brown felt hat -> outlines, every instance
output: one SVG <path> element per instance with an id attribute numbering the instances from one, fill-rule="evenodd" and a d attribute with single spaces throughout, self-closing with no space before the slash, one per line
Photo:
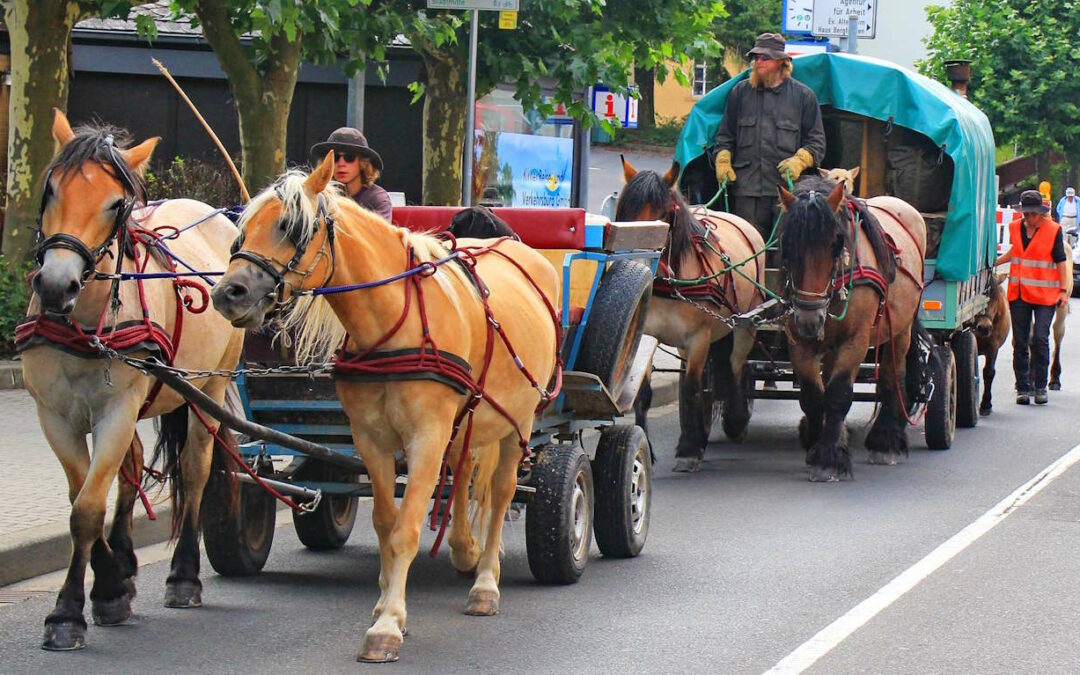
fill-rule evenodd
<path id="1" fill-rule="evenodd" d="M 763 33 L 757 36 L 754 47 L 746 54 L 748 60 L 753 60 L 754 56 L 760 54 L 770 58 L 779 60 L 791 58 L 789 54 L 785 52 L 786 41 L 782 35 L 777 33 Z"/>
<path id="2" fill-rule="evenodd" d="M 325 142 L 315 144 L 311 149 L 312 158 L 316 163 L 322 160 L 330 150 L 355 153 L 368 159 L 376 170 L 381 172 L 383 168 L 383 162 L 379 154 L 370 147 L 365 137 L 359 130 L 349 127 L 342 127 L 333 131 Z"/>
<path id="3" fill-rule="evenodd" d="M 1036 190 L 1025 190 L 1020 197 L 1020 206 L 1019 210 L 1024 213 L 1038 213 L 1043 214 L 1048 213 L 1050 209 L 1044 202 L 1041 194 Z"/>

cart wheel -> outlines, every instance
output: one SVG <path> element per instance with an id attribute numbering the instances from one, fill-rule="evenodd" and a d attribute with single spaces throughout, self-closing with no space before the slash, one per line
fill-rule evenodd
<path id="1" fill-rule="evenodd" d="M 608 557 L 623 558 L 636 557 L 644 546 L 649 528 L 652 487 L 651 459 L 647 437 L 642 429 L 635 425 L 615 425 L 604 430 L 601 434 L 592 466 L 595 480 L 595 518 L 593 526 L 597 544 L 602 554 Z"/>
<path id="2" fill-rule="evenodd" d="M 583 450 L 575 445 L 548 445 L 542 450 L 532 470 L 536 491 L 532 502 L 526 510 L 526 542 L 529 567 L 534 577 L 542 583 L 565 584 L 576 582 L 583 572 L 588 559 L 592 539 L 593 503 L 593 482 L 589 459 Z"/>
<path id="3" fill-rule="evenodd" d="M 276 516 L 275 498 L 259 486 L 241 484 L 237 508 L 231 513 L 226 510 L 226 505 L 212 501 L 204 503 L 204 541 L 207 557 L 216 572 L 224 576 L 244 576 L 258 573 L 265 566 L 273 541 Z"/>
<path id="4" fill-rule="evenodd" d="M 925 421 L 925 437 L 928 448 L 934 450 L 946 450 L 950 448 L 955 435 L 957 402 L 957 370 L 951 349 L 944 346 L 934 346 L 936 358 L 932 363 L 932 375 L 934 390 L 926 412 Z"/>
<path id="5" fill-rule="evenodd" d="M 971 428 L 976 426 L 979 418 L 978 412 L 979 404 L 979 379 L 977 343 L 974 334 L 969 331 L 962 331 L 952 336 L 951 345 L 956 365 L 957 397 L 956 426 L 962 428 Z"/>
<path id="6" fill-rule="evenodd" d="M 569 364 L 569 368 L 597 375 L 617 401 L 624 386 L 642 334 L 652 288 L 653 277 L 650 268 L 630 260 L 618 260 L 605 272 L 592 304 L 592 308 L 582 338 L 581 347 L 575 364 Z"/>
<path id="7" fill-rule="evenodd" d="M 339 549 L 344 546 L 353 529 L 358 509 L 358 498 L 346 496 L 325 496 L 313 512 L 304 514 L 293 511 L 293 522 L 296 533 L 301 542 L 309 549 L 318 551 Z M 357 477 L 320 462 L 309 461 L 298 470 L 295 479 L 305 481 L 348 483 L 356 482 Z"/>

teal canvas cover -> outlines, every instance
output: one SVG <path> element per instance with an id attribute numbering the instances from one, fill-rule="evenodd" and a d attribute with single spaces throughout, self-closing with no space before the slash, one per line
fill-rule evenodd
<path id="1" fill-rule="evenodd" d="M 831 53 L 794 57 L 793 77 L 813 89 L 821 105 L 830 105 L 837 109 L 906 127 L 927 136 L 952 158 L 956 168 L 936 265 L 937 275 L 949 280 L 965 280 L 993 264 L 997 242 L 996 220 L 995 145 L 991 127 L 985 115 L 969 101 L 938 82 L 889 62 L 868 57 Z M 727 96 L 736 83 L 748 77 L 747 71 L 709 92 L 692 109 L 677 145 L 675 159 L 684 167 L 711 145 L 724 113 Z"/>

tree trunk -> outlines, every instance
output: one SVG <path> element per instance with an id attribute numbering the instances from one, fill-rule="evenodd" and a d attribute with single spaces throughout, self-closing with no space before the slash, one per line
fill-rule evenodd
<path id="1" fill-rule="evenodd" d="M 634 73 L 635 82 L 640 94 L 638 105 L 638 129 L 651 129 L 656 127 L 655 106 L 655 68 L 635 68 Z"/>
<path id="2" fill-rule="evenodd" d="M 67 0 L 11 0 L 5 4 L 5 17 L 11 48 L 10 128 L 8 138 L 9 167 L 6 187 L 7 201 L 1 249 L 10 264 L 22 263 L 31 257 L 44 172 L 53 156 L 53 141 L 51 134 L 54 107 L 66 111 L 69 89 L 68 47 L 72 28 L 81 15 L 78 5 Z"/>
<path id="3" fill-rule="evenodd" d="M 228 78 L 238 114 L 242 154 L 242 171 L 244 182 L 252 195 L 267 186 L 283 172 L 285 167 L 288 117 L 298 73 L 302 50 L 300 35 L 291 41 L 282 33 L 271 37 L 266 60 L 257 71 L 233 30 L 226 7 L 216 0 L 202 0 L 197 4 L 196 13 L 202 24 L 205 35 Z"/>
<path id="4" fill-rule="evenodd" d="M 467 69 L 466 61 L 448 53 L 436 54 L 421 51 L 427 71 L 427 83 L 425 89 L 423 124 L 423 205 L 460 205 L 462 200 L 462 187 L 463 174 L 462 157 L 465 140 Z"/>

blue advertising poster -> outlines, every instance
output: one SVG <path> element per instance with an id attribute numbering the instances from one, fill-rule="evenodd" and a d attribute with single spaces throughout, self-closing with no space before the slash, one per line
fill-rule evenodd
<path id="1" fill-rule="evenodd" d="M 490 146 L 481 148 L 478 171 L 483 200 L 497 200 L 506 206 L 521 207 L 569 207 L 571 203 L 571 190 L 573 170 L 573 139 L 503 132 L 496 134 L 494 154 L 490 153 Z"/>

